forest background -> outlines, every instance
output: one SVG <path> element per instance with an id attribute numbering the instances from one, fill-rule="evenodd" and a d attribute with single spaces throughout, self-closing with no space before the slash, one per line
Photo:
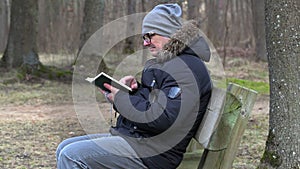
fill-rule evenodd
<path id="1" fill-rule="evenodd" d="M 79 50 L 88 37 L 83 38 L 84 22 L 84 17 L 89 11 L 85 10 L 86 3 L 101 5 L 102 13 L 94 12 L 94 16 L 101 15 L 102 25 L 129 14 L 147 12 L 159 3 L 176 2 L 182 6 L 185 19 L 195 19 L 201 23 L 201 28 L 216 48 L 222 60 L 228 82 L 234 82 L 258 91 L 259 95 L 250 118 L 248 128 L 245 133 L 234 164 L 234 168 L 256 168 L 262 156 L 268 131 L 269 93 L 269 87 L 268 70 L 264 29 L 264 9 L 263 1 L 255 0 L 218 0 L 158 1 L 142 0 L 138 1 L 130 0 L 109 0 L 97 1 L 87 0 L 83 1 L 77 0 L 59 0 L 55 1 L 45 0 L 38 0 L 38 17 L 37 46 L 39 58 L 42 64 L 72 71 L 72 67 L 78 55 Z M 71 79 L 57 78 L 59 79 L 27 77 L 20 79 L 15 78 L 18 73 L 17 69 L 9 70 L 1 67 L 0 102 L 1 106 L 0 113 L 1 140 L 0 149 L 0 168 L 55 168 L 55 149 L 60 141 L 71 136 L 85 134 L 78 121 L 72 103 Z M 142 38 L 138 35 L 120 42 L 112 49 L 110 57 L 104 61 L 109 71 L 113 71 L 122 59 L 133 51 L 141 49 Z M 10 26 L 11 0 L 2 0 L 0 4 L 0 53 L 4 53 L 7 45 Z M 196 166 L 199 157 L 196 153 L 187 158 L 180 168 L 189 168 Z M 143 64 L 148 56 L 137 57 L 137 64 Z M 100 104 L 102 109 L 109 113 L 108 104 Z M 23 33 L 27 33 L 25 27 Z M 126 26 L 131 27 L 129 22 Z"/>

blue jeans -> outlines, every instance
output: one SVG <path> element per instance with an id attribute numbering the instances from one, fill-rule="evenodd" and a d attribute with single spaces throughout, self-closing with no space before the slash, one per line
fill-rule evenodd
<path id="1" fill-rule="evenodd" d="M 137 157 L 136 153 L 126 141 L 121 137 L 117 136 L 113 136 L 110 134 L 96 134 L 94 135 L 88 135 L 70 138 L 65 140 L 59 144 L 56 152 L 57 166 L 58 169 L 120 169 L 118 168 L 142 169 L 147 168 L 143 163 L 141 159 Z"/>

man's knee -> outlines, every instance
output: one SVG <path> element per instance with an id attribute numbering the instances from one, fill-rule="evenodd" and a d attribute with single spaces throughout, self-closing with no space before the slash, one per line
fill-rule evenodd
<path id="1" fill-rule="evenodd" d="M 56 150 L 56 159 L 58 159 L 62 150 L 67 146 L 73 143 L 75 143 L 78 141 L 76 139 L 78 138 L 73 137 L 75 138 L 69 138 L 65 140 L 62 141 L 58 146 Z"/>
<path id="2" fill-rule="evenodd" d="M 73 143 L 66 145 L 59 150 L 57 152 L 59 157 L 62 157 L 70 159 L 77 159 L 80 154 L 76 149 L 74 145 L 74 143 Z"/>
<path id="3" fill-rule="evenodd" d="M 75 149 L 68 145 L 61 149 L 60 151 L 57 158 L 57 168 L 60 169 L 77 168 L 81 168 L 86 169 L 88 168 L 84 162 L 83 163 L 81 156 L 80 158 L 80 154 L 78 154 L 74 151 Z"/>

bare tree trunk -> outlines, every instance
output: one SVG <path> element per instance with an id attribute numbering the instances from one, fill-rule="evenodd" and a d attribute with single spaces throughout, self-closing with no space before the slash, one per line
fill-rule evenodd
<path id="1" fill-rule="evenodd" d="M 104 0 L 86 0 L 85 3 L 84 12 L 84 16 L 82 25 L 82 29 L 80 37 L 80 41 L 79 50 L 81 49 L 84 44 L 92 34 L 96 32 L 102 26 L 103 26 L 104 11 L 105 5 Z"/>
<path id="2" fill-rule="evenodd" d="M 127 39 L 125 41 L 123 52 L 123 53 L 127 53 L 129 54 L 134 52 L 135 40 L 135 38 L 133 37 L 127 37 Z M 136 13 L 136 1 L 134 0 L 127 0 L 127 15 L 130 15 Z M 127 34 L 132 34 L 129 32 L 135 32 L 135 23 L 131 21 L 127 22 Z"/>
<path id="3" fill-rule="evenodd" d="M 227 19 L 227 15 L 229 6 L 229 0 L 226 0 L 224 15 L 224 24 L 225 30 L 223 40 L 223 65 L 225 68 L 226 64 L 226 57 L 227 55 L 226 50 L 227 45 L 228 47 L 227 40 L 229 27 Z"/>
<path id="4" fill-rule="evenodd" d="M 81 28 L 80 28 L 82 21 L 83 15 L 84 1 L 74 0 L 38 0 L 39 6 L 39 25 L 38 44 L 39 52 L 52 53 L 63 53 L 72 54 L 76 54 L 79 45 Z"/>
<path id="5" fill-rule="evenodd" d="M 147 60 L 147 54 L 146 49 L 142 44 L 143 49 L 144 49 L 142 53 L 142 62 L 141 62 L 143 66 L 146 62 Z M 146 12 L 145 1 L 146 0 L 143 0 L 141 1 L 142 5 L 141 3 L 141 8 L 142 12 Z"/>
<path id="6" fill-rule="evenodd" d="M 8 0 L 4 0 L 0 2 L 0 13 L 1 17 L 0 22 L 0 37 L 3 39 L 0 42 L 0 54 L 5 48 L 8 36 L 9 27 L 10 15 L 10 1 Z"/>
<path id="7" fill-rule="evenodd" d="M 281 0 L 279 1 L 265 0 L 266 28 L 266 39 L 270 77 L 270 109 L 269 134 L 266 142 L 266 146 L 264 154 L 261 160 L 261 164 L 258 168 L 295 169 L 300 168 L 300 139 L 300 112 L 300 67 L 300 50 L 299 46 L 300 38 L 300 21 L 299 16 L 300 4 L 300 0 Z"/>
<path id="8" fill-rule="evenodd" d="M 208 37 L 212 42 L 215 46 L 221 46 L 222 42 L 221 38 L 219 37 L 222 37 L 220 31 L 221 33 L 220 27 L 221 29 L 221 26 L 219 18 L 220 15 L 219 0 L 206 0 L 206 11 L 208 15 L 207 31 L 207 35 Z"/>
<path id="9" fill-rule="evenodd" d="M 80 51 L 83 46 L 93 33 L 94 33 L 103 26 L 104 20 L 104 15 L 105 1 L 103 0 L 85 0 L 84 12 L 84 16 L 82 25 L 82 29 L 80 37 L 80 44 L 76 59 L 75 60 L 74 64 L 76 64 Z M 98 69 L 99 72 L 104 71 L 104 72 L 108 72 L 108 68 L 104 61 L 102 59 L 101 62 Z M 94 57 L 94 55 L 90 56 L 84 56 L 86 57 L 90 57 L 93 59 L 100 59 L 104 56 L 98 56 L 97 52 Z"/>
<path id="10" fill-rule="evenodd" d="M 201 2 L 200 4 L 199 0 L 188 0 L 188 8 L 187 17 L 188 19 L 192 19 L 196 20 L 200 22 L 199 9 Z"/>
<path id="11" fill-rule="evenodd" d="M 253 29 L 255 40 L 255 44 L 256 58 L 259 60 L 267 61 L 266 50 L 265 28 L 265 21 L 264 4 L 264 0 L 251 0 L 252 13 L 253 17 Z"/>
<path id="12" fill-rule="evenodd" d="M 39 27 L 38 43 L 38 47 L 40 52 L 50 52 L 51 46 L 53 43 L 50 38 L 51 36 L 51 31 L 52 25 L 49 23 L 53 23 L 53 16 L 51 12 L 50 12 L 52 8 L 51 3 L 52 2 L 53 2 L 57 3 L 58 1 L 39 0 L 39 25 L 38 23 Z"/>
<path id="13" fill-rule="evenodd" d="M 37 52 L 37 32 L 38 10 L 38 4 L 37 0 L 26 0 L 22 1 L 16 0 L 12 0 L 11 15 L 11 22 L 8 40 L 7 46 L 4 53 L 2 60 L 3 64 L 8 68 L 15 68 L 19 67 L 24 64 L 26 65 L 35 66 L 39 64 L 39 58 Z"/>

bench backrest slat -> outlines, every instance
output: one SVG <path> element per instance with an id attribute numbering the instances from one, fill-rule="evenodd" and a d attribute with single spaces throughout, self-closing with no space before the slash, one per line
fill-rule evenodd
<path id="1" fill-rule="evenodd" d="M 211 98 L 207 108 L 207 110 L 199 127 L 195 136 L 194 137 L 198 143 L 200 143 L 204 148 L 208 148 L 210 139 L 218 124 L 220 120 L 221 115 L 223 111 L 224 107 L 226 92 L 225 90 L 219 88 L 213 87 Z"/>

